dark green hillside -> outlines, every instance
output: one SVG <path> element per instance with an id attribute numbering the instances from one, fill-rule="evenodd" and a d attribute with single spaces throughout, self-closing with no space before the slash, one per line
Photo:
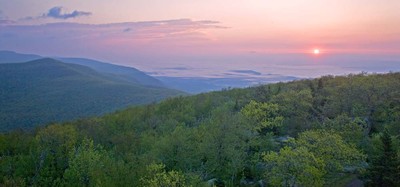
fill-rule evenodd
<path id="1" fill-rule="evenodd" d="M 80 58 L 56 58 L 63 62 L 81 65 L 86 66 L 100 73 L 105 74 L 111 78 L 118 80 L 118 81 L 129 82 L 136 84 L 139 84 L 147 86 L 164 87 L 166 86 L 159 80 L 142 72 L 135 68 L 117 65 L 98 61 L 90 59 Z M 19 63 L 44 58 L 38 55 L 17 53 L 12 51 L 0 51 L 0 63 Z"/>
<path id="2" fill-rule="evenodd" d="M 368 186 L 399 186 L 400 130 L 400 73 L 367 75 L 363 74 L 340 77 L 327 76 L 317 79 L 274 84 L 244 89 L 236 89 L 169 99 L 156 104 L 132 107 L 125 110 L 99 117 L 61 124 L 55 124 L 39 128 L 34 132 L 26 133 L 17 131 L 0 136 L 0 183 L 6 186 L 179 186 L 323 186 L 341 186 L 361 180 Z"/>
<path id="3" fill-rule="evenodd" d="M 89 59 L 79 58 L 60 58 L 61 61 L 68 63 L 77 64 L 89 67 L 101 73 L 104 73 L 113 77 L 113 78 L 117 78 L 121 80 L 143 85 L 161 87 L 165 87 L 162 82 L 136 69 L 131 67 L 120 66 Z"/>
<path id="4" fill-rule="evenodd" d="M 132 105 L 149 103 L 158 101 L 164 98 L 180 94 L 180 92 L 163 88 L 150 87 L 114 79 L 84 66 L 73 64 L 67 64 L 51 59 L 42 59 L 23 63 L 0 64 L 0 131 L 4 131 L 18 128 L 31 129 L 35 126 L 51 122 L 57 122 L 91 116 L 99 115 Z"/>

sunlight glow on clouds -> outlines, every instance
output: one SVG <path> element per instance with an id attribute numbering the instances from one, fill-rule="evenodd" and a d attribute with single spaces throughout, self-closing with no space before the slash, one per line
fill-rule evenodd
<path id="1" fill-rule="evenodd" d="M 110 53 L 127 53 L 132 54 L 145 53 L 150 54 L 155 53 L 159 54 L 173 52 L 177 52 L 186 48 L 188 44 L 192 45 L 209 41 L 205 30 L 216 29 L 226 29 L 218 23 L 220 22 L 206 20 L 202 21 L 193 21 L 189 19 L 139 22 L 131 22 L 104 24 L 55 23 L 44 24 L 40 25 L 20 25 L 16 24 L 6 25 L 0 25 L 0 48 L 8 48 L 9 50 L 24 51 L 31 51 L 43 54 L 66 55 L 75 54 L 88 55 L 95 53 L 100 54 L 105 52 Z"/>

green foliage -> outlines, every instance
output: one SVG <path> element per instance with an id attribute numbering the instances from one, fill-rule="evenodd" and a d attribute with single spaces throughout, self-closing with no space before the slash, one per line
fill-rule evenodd
<path id="1" fill-rule="evenodd" d="M 235 186 L 265 182 L 273 186 L 291 185 L 302 186 L 334 186 L 336 182 L 358 177 L 366 168 L 374 175 L 366 175 L 365 181 L 376 181 L 377 173 L 384 177 L 393 179 L 398 168 L 392 158 L 399 159 L 400 145 L 398 126 L 400 110 L 399 104 L 400 82 L 400 72 L 382 75 L 351 75 L 343 77 L 328 76 L 313 80 L 304 80 L 240 89 L 235 89 L 206 93 L 193 96 L 168 99 L 156 104 L 133 107 L 100 117 L 85 119 L 62 124 L 54 124 L 39 128 L 32 132 L 17 131 L 10 133 L 0 134 L 0 185 L 31 186 L 172 186 L 201 186 L 207 182 Z M 389 129 L 391 143 L 382 143 L 383 127 Z M 369 154 L 367 161 L 363 153 Z"/>
<path id="2" fill-rule="evenodd" d="M 338 134 L 342 137 L 344 141 L 357 145 L 360 145 L 365 138 L 365 134 L 367 125 L 365 121 L 364 121 L 358 117 L 353 119 L 349 117 L 346 114 L 342 114 L 331 120 L 329 119 L 323 124 L 322 129 L 329 130 L 333 131 Z"/>
<path id="3" fill-rule="evenodd" d="M 248 104 L 241 110 L 242 114 L 248 118 L 256 123 L 253 129 L 258 132 L 263 134 L 267 131 L 275 130 L 280 127 L 282 126 L 283 118 L 283 117 L 279 115 L 279 107 L 277 104 L 267 103 L 259 103 L 253 100 Z"/>
<path id="4" fill-rule="evenodd" d="M 69 165 L 64 174 L 64 183 L 69 186 L 127 186 L 133 182 L 129 177 L 129 168 L 122 162 L 115 159 L 100 146 L 95 146 L 92 140 L 84 139 L 80 146 L 70 152 L 69 157 Z"/>
<path id="5" fill-rule="evenodd" d="M 274 152 L 270 152 L 264 155 L 264 160 L 266 163 L 268 169 L 266 175 L 267 178 L 273 186 L 315 186 L 323 186 L 324 182 L 323 177 L 325 173 L 324 166 L 325 162 L 321 159 L 316 157 L 304 147 L 300 147 L 295 149 L 288 147 L 283 147 L 278 153 Z"/>
<path id="6" fill-rule="evenodd" d="M 147 168 L 145 176 L 141 178 L 141 182 L 142 186 L 151 187 L 183 187 L 188 186 L 185 180 L 185 176 L 181 173 L 173 170 L 171 171 L 165 171 L 165 165 L 161 164 L 152 164 L 147 167 Z"/>
<path id="7" fill-rule="evenodd" d="M 95 148 L 92 141 L 85 139 L 79 147 L 75 150 L 71 151 L 70 155 L 70 159 L 68 169 L 65 170 L 64 178 L 67 183 L 76 186 L 91 186 L 95 186 L 96 182 L 96 178 L 98 178 L 96 175 L 98 170 L 102 170 L 101 167 L 101 156 L 102 158 L 101 148 Z"/>
<path id="8" fill-rule="evenodd" d="M 119 76 L 96 71 L 86 66 L 65 63 L 52 59 L 47 58 L 23 63 L 0 64 L 0 132 L 5 132 L 20 128 L 26 130 L 32 130 L 38 126 L 56 122 L 61 122 L 86 117 L 97 116 L 133 105 L 149 104 L 172 96 L 183 95 L 180 91 L 159 87 L 144 85 L 130 81 L 126 81 Z"/>
<path id="9" fill-rule="evenodd" d="M 345 167 L 355 169 L 360 168 L 365 158 L 365 156 L 357 150 L 354 146 L 343 141 L 341 136 L 332 131 L 318 130 L 310 130 L 299 134 L 298 138 L 290 142 L 291 147 L 283 147 L 278 153 L 274 152 L 270 152 L 264 155 L 264 160 L 266 163 L 268 168 L 266 175 L 271 179 L 271 183 L 275 186 L 281 185 L 284 186 L 294 186 L 298 185 L 305 186 L 321 186 L 328 182 L 333 175 L 339 173 L 344 172 Z"/>
<path id="10" fill-rule="evenodd" d="M 391 136 L 386 128 L 380 136 L 379 135 L 380 142 L 377 142 L 376 148 L 378 152 L 374 155 L 371 156 L 371 163 L 368 169 L 367 174 L 370 180 L 368 185 L 373 186 L 400 186 L 400 160 L 398 154 L 394 148 L 394 145 Z"/>
<path id="11" fill-rule="evenodd" d="M 51 125 L 39 131 L 35 137 L 36 140 L 38 145 L 39 150 L 44 150 L 52 152 L 56 152 L 59 150 L 61 153 L 61 155 L 65 155 L 67 153 L 75 146 L 77 139 L 77 133 L 74 127 L 55 124 L 56 125 Z"/>
<path id="12" fill-rule="evenodd" d="M 199 131 L 202 135 L 201 140 L 202 141 L 199 148 L 202 170 L 200 170 L 205 177 L 210 177 L 210 176 L 218 178 L 230 183 L 234 183 L 238 182 L 239 176 L 243 169 L 245 164 L 246 154 L 246 150 L 248 150 L 248 146 L 246 139 L 250 138 L 246 127 L 240 115 L 236 114 L 233 114 L 233 103 L 229 103 L 215 109 L 210 119 L 203 124 L 199 126 Z"/>
<path id="13" fill-rule="evenodd" d="M 350 167 L 356 169 L 361 167 L 365 159 L 365 155 L 360 152 L 353 144 L 346 143 L 338 133 L 337 135 L 334 131 L 318 130 L 311 130 L 299 134 L 299 136 L 295 142 L 295 147 L 305 147 L 317 157 L 325 162 L 325 167 L 327 172 L 331 174 L 338 173 L 343 171 L 345 167 Z"/>
<path id="14" fill-rule="evenodd" d="M 307 89 L 301 89 L 300 91 L 294 90 L 289 90 L 278 94 L 272 97 L 271 101 L 281 107 L 282 112 L 281 112 L 284 118 L 284 125 L 286 132 L 290 134 L 294 134 L 298 131 L 304 130 L 305 129 L 309 129 L 311 125 L 309 122 L 310 114 L 311 109 L 312 111 L 312 97 L 311 90 Z M 296 132 L 292 132 L 292 128 Z"/>
<path id="15" fill-rule="evenodd" d="M 183 126 L 177 126 L 172 133 L 159 138 L 157 142 L 156 141 L 154 147 L 156 157 L 160 159 L 169 169 L 181 169 L 187 171 L 189 171 L 200 164 L 198 160 L 198 149 L 196 139 L 194 139 L 195 136 L 193 135 L 191 130 Z"/>
<path id="16" fill-rule="evenodd" d="M 37 157 L 38 155 L 37 167 L 34 180 L 34 184 L 41 186 L 49 186 L 58 185 L 61 180 L 63 176 L 64 171 L 68 166 L 68 153 L 72 150 L 75 145 L 77 141 L 77 133 L 74 127 L 55 124 L 44 128 L 36 134 L 35 139 L 37 143 Z"/>

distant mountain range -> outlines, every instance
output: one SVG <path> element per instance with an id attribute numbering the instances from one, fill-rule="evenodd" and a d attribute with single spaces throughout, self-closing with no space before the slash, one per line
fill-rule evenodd
<path id="1" fill-rule="evenodd" d="M 234 69 L 227 72 L 221 77 L 176 76 L 165 76 L 162 67 L 160 72 L 149 72 L 145 73 L 135 68 L 131 67 L 122 66 L 90 59 L 80 58 L 74 58 L 52 57 L 53 58 L 68 63 L 77 64 L 89 67 L 105 75 L 111 76 L 112 78 L 137 84 L 136 83 L 148 86 L 165 87 L 180 90 L 188 93 L 195 94 L 204 92 L 215 91 L 230 88 L 242 88 L 261 84 L 272 83 L 282 81 L 289 81 L 299 79 L 298 77 L 275 74 L 263 74 L 254 70 L 249 69 L 245 70 L 241 69 L 238 70 Z M 0 63 L 23 62 L 43 58 L 42 56 L 31 54 L 22 54 L 11 51 L 0 51 Z M 164 70 L 185 71 L 193 71 L 184 67 L 179 68 L 168 68 Z"/>
<path id="2" fill-rule="evenodd" d="M 161 87 L 165 87 L 165 86 L 161 81 L 138 70 L 134 68 L 116 65 L 102 62 L 94 60 L 81 58 L 56 58 L 59 60 L 68 63 L 77 64 L 89 67 L 101 73 L 103 73 L 111 76 L 115 78 L 119 78 L 120 80 L 144 85 Z"/>
<path id="3" fill-rule="evenodd" d="M 89 67 L 101 73 L 109 75 L 115 78 L 119 78 L 121 80 L 144 85 L 154 86 L 161 87 L 165 87 L 165 85 L 160 81 L 151 76 L 150 76 L 145 73 L 140 71 L 135 68 L 111 64 L 90 59 L 80 58 L 71 58 L 51 57 L 61 61 L 67 63 L 77 64 Z M 11 51 L 0 51 L 0 63 L 13 63 L 30 61 L 40 59 L 44 57 L 38 55 L 28 54 L 22 54 Z"/>
<path id="4" fill-rule="evenodd" d="M 167 88 L 158 80 L 134 68 L 125 67 L 109 64 L 87 59 L 65 58 L 56 60 L 49 58 L 45 58 L 35 55 L 27 55 L 10 52 L 0 51 L 0 131 L 6 131 L 19 128 L 26 129 L 31 129 L 39 125 L 53 122 L 57 122 L 99 115 L 127 107 L 131 105 L 145 104 L 159 101 L 165 98 L 184 94 L 183 92 Z M 25 63 L 24 60 L 32 60 Z"/>
<path id="5" fill-rule="evenodd" d="M 0 63 L 9 63 L 24 62 L 39 59 L 44 57 L 38 56 L 40 55 L 28 54 L 24 54 L 18 53 L 11 51 L 0 51 Z"/>

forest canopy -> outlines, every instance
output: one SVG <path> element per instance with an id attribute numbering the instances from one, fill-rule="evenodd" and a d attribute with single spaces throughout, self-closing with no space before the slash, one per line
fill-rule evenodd
<path id="1" fill-rule="evenodd" d="M 31 132 L 16 131 L 0 134 L 0 184 L 6 186 L 211 186 L 262 186 L 267 184 L 273 186 L 343 186 L 352 180 L 362 179 L 367 186 L 398 186 L 400 177 L 400 72 L 386 74 L 362 74 L 343 76 L 326 76 L 316 79 L 264 85 L 242 89 L 230 89 L 196 95 L 168 99 L 156 104 L 132 107 L 100 117 L 85 119 L 59 124 L 51 124 Z"/>

